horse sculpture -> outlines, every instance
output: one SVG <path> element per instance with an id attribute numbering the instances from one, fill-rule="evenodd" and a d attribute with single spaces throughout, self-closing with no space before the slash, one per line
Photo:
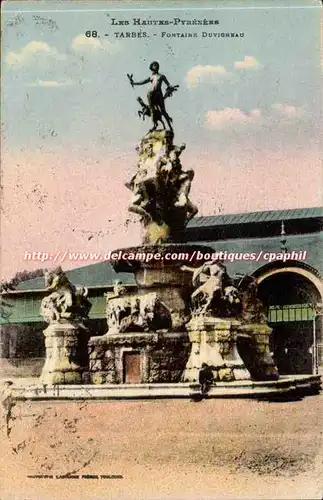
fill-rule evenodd
<path id="1" fill-rule="evenodd" d="M 88 290 L 82 287 L 78 289 L 70 282 L 65 274 L 60 267 L 53 270 L 45 272 L 45 285 L 48 291 L 53 291 L 50 295 L 44 298 L 41 303 L 41 314 L 48 323 L 57 322 L 63 318 L 68 319 L 78 318 L 79 319 L 87 318 L 91 307 L 91 304 L 87 298 Z"/>

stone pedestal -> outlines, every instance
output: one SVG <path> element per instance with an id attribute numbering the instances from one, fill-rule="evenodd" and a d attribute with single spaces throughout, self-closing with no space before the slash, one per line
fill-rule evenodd
<path id="1" fill-rule="evenodd" d="M 125 355 L 136 352 L 140 360 L 139 378 L 136 383 L 170 383 L 179 382 L 188 358 L 189 348 L 187 333 L 183 332 L 162 332 L 156 333 L 130 332 L 128 333 L 108 334 L 98 337 L 91 338 L 88 345 L 89 351 L 89 364 L 91 383 L 96 384 L 120 384 L 127 383 L 127 378 L 125 362 Z"/>
<path id="2" fill-rule="evenodd" d="M 208 316 L 199 315 L 192 318 L 190 322 L 186 325 L 191 343 L 191 353 L 182 378 L 183 382 L 197 382 L 199 378 L 199 372 L 204 362 L 213 369 L 214 381 L 223 381 L 246 380 L 250 379 L 250 375 L 243 362 L 237 350 L 237 335 L 240 322 L 233 319 L 224 319 Z"/>
<path id="3" fill-rule="evenodd" d="M 213 249 L 204 245 L 180 244 L 162 244 L 160 245 L 145 245 L 118 250 L 114 252 L 134 257 L 127 260 L 122 259 L 112 262 L 115 272 L 133 272 L 138 288 L 135 292 L 130 292 L 107 297 L 108 302 L 107 317 L 116 308 L 124 309 L 126 305 L 132 308 L 138 298 L 140 305 L 140 310 L 144 309 L 144 304 L 154 295 L 168 310 L 171 316 L 170 325 L 161 324 L 156 329 L 167 329 L 171 331 L 186 331 L 185 324 L 190 316 L 189 304 L 191 294 L 193 290 L 192 281 L 192 272 L 203 260 L 204 255 L 211 255 Z M 114 333 L 118 331 L 118 327 L 112 329 L 108 319 L 109 331 Z M 181 269 L 189 264 L 189 271 Z"/>
<path id="4" fill-rule="evenodd" d="M 89 342 L 89 365 L 91 382 L 95 384 L 113 383 L 117 384 L 128 383 L 168 383 L 179 382 L 186 365 L 190 350 L 190 344 L 185 324 L 190 320 L 190 296 L 193 289 L 192 282 L 192 273 L 205 255 L 212 253 L 212 248 L 200 245 L 170 244 L 161 244 L 128 248 L 121 250 L 119 260 L 112 262 L 115 272 L 134 272 L 137 289 L 129 291 L 119 283 L 107 297 L 107 315 L 108 333 L 100 337 L 92 337 Z M 127 363 L 132 357 L 136 372 L 136 381 L 131 382 Z M 185 270 L 181 268 L 188 263 L 191 265 Z M 121 256 L 125 254 L 129 257 L 125 261 Z"/>
<path id="5" fill-rule="evenodd" d="M 75 384 L 88 383 L 89 379 L 88 358 L 87 345 L 89 338 L 89 332 L 82 322 L 74 322 L 66 320 L 61 320 L 60 322 L 52 323 L 44 330 L 46 353 L 46 359 L 41 376 L 41 382 L 48 385 L 57 384 Z"/>
<path id="6" fill-rule="evenodd" d="M 272 329 L 266 324 L 254 323 L 252 324 L 241 324 L 238 330 L 238 346 L 239 352 L 247 367 L 251 375 L 254 380 L 277 380 L 279 377 L 279 373 L 269 349 L 269 340 Z"/>

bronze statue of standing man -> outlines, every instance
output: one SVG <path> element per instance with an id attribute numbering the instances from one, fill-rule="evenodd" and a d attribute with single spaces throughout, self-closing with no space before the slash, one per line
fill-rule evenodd
<path id="1" fill-rule="evenodd" d="M 169 130 L 173 131 L 172 123 L 172 119 L 168 114 L 165 107 L 165 99 L 172 96 L 173 92 L 177 90 L 179 86 L 171 86 L 165 75 L 159 72 L 159 63 L 155 61 L 150 64 L 149 69 L 153 72 L 151 76 L 139 82 L 134 82 L 132 74 L 127 74 L 128 77 L 132 86 L 139 85 L 144 85 L 148 83 L 153 84 L 147 95 L 148 107 L 139 96 L 138 101 L 143 109 L 138 114 L 144 119 L 146 115 L 151 117 L 153 122 L 153 128 L 150 130 L 156 130 L 158 126 L 158 122 L 161 122 L 165 129 L 163 118 L 166 120 Z M 163 84 L 167 85 L 165 94 L 163 94 L 162 88 Z"/>

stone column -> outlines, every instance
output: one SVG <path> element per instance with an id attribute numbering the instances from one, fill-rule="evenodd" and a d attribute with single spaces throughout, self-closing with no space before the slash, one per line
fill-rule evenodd
<path id="1" fill-rule="evenodd" d="M 190 340 L 192 344 L 191 349 L 191 353 L 182 378 L 183 382 L 197 382 L 199 377 L 199 372 L 203 362 L 212 367 L 214 377 L 214 381 L 223 381 L 246 380 L 250 379 L 250 375 L 243 362 L 238 352 L 236 343 L 237 337 L 237 330 L 241 322 L 231 319 L 224 319 L 208 316 L 194 316 L 187 325 Z"/>
<path id="2" fill-rule="evenodd" d="M 88 355 L 87 345 L 89 338 L 89 332 L 83 323 L 64 320 L 57 322 L 53 322 L 44 330 L 46 353 L 46 358 L 44 366 L 42 370 L 41 381 L 44 384 L 74 384 L 89 383 L 89 378 Z"/>

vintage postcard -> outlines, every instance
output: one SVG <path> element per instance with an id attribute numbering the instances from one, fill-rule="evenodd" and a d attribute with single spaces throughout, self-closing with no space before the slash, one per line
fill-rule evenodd
<path id="1" fill-rule="evenodd" d="M 207 499 L 322 499 L 322 410 L 321 377 L 323 370 L 322 330 L 323 302 L 321 119 L 320 30 L 321 2 L 312 0 L 158 1 L 12 1 L 2 2 L 2 72 L 0 362 L 1 423 L 0 500 Z"/>

